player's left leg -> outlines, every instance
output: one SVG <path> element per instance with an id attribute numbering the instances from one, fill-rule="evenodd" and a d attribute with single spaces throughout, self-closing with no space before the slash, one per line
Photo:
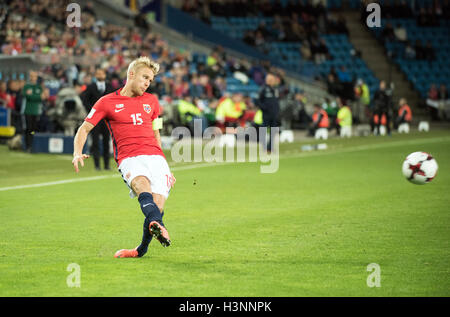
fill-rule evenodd
<path id="1" fill-rule="evenodd" d="M 144 176 L 138 176 L 131 181 L 131 186 L 138 198 L 142 211 L 145 216 L 143 237 L 141 245 L 137 248 L 140 257 L 145 254 L 152 237 L 154 235 L 163 246 L 170 246 L 170 241 L 168 233 L 162 221 L 162 212 L 166 198 L 163 195 L 155 193 L 148 178 Z M 154 183 L 155 179 L 151 182 Z"/>
<path id="2" fill-rule="evenodd" d="M 162 220 L 164 213 L 163 209 L 166 198 L 163 195 L 159 194 L 153 192 L 153 194 L 154 200 L 158 207 L 161 212 L 161 220 L 159 221 L 156 220 L 149 223 L 150 233 L 165 247 L 170 246 L 171 242 L 169 236 L 169 235 Z"/>
<path id="3" fill-rule="evenodd" d="M 143 234 L 141 243 L 136 250 L 138 251 L 139 257 L 143 256 L 147 251 L 153 236 L 156 236 L 159 242 L 165 246 L 170 245 L 170 241 L 171 240 L 167 239 L 169 243 L 164 239 L 162 234 L 162 230 L 166 230 L 165 235 L 168 238 L 168 233 L 163 222 L 164 212 L 163 210 L 165 201 L 166 200 L 164 196 L 154 193 L 152 193 L 154 203 L 156 204 L 158 208 L 161 212 L 161 220 L 157 221 L 158 220 L 151 221 L 149 217 L 145 217 L 143 228 Z M 159 230 L 161 232 L 152 232 L 151 227 L 154 227 L 153 231 Z"/>

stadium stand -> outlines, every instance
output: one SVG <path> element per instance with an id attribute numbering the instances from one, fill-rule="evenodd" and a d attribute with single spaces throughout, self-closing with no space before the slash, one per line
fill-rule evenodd
<path id="1" fill-rule="evenodd" d="M 365 1 L 355 0 L 301 1 L 271 0 L 251 3 L 253 10 L 243 7 L 239 1 L 196 1 L 202 7 L 208 5 L 210 10 L 193 11 L 195 1 L 183 1 L 182 9 L 210 24 L 212 28 L 255 47 L 270 56 L 281 61 L 283 68 L 292 69 L 304 76 L 315 76 L 325 81 L 328 74 L 344 66 L 351 76 L 351 82 L 361 79 L 368 85 L 372 96 L 377 89 L 382 78 L 396 83 L 398 89 L 395 101 L 407 96 L 418 110 L 429 97 L 429 92 L 432 86 L 442 86 L 443 95 L 448 91 L 449 83 L 448 44 L 446 40 L 449 36 L 448 1 L 421 0 L 417 1 Z M 368 66 L 366 60 L 369 56 L 361 56 L 361 52 L 353 44 L 346 23 L 349 12 L 361 11 L 361 20 L 365 26 L 367 14 L 365 7 L 372 2 L 378 2 L 382 7 L 382 27 L 370 29 L 382 44 L 391 63 L 396 65 L 419 94 L 419 100 L 402 85 L 401 81 L 392 74 L 391 65 L 382 77 L 377 77 L 373 70 L 375 65 Z M 344 92 L 338 94 L 346 99 L 353 99 Z M 362 24 L 357 28 L 365 28 Z M 407 40 L 403 39 L 407 35 Z"/>
<path id="2" fill-rule="evenodd" d="M 386 53 L 390 58 L 406 76 L 411 84 L 420 94 L 423 99 L 429 99 L 429 91 L 434 86 L 441 86 L 448 90 L 450 87 L 450 59 L 449 52 L 450 46 L 448 39 L 450 36 L 450 20 L 443 16 L 439 17 L 434 14 L 423 16 L 424 12 L 424 6 L 420 6 L 433 3 L 423 1 L 419 2 L 419 12 L 414 16 L 406 18 L 390 17 L 382 20 L 382 27 L 373 30 L 374 36 L 384 45 Z M 405 37 L 403 38 L 398 36 L 400 31 L 404 31 Z"/>
<path id="3" fill-rule="evenodd" d="M 27 12 L 27 3 L 19 3 L 11 2 L 9 7 L 2 7 L 2 26 L 3 34 L 1 46 L 3 57 L 8 56 L 16 58 L 24 53 L 31 54 L 38 64 L 30 64 L 24 69 L 13 68 L 9 69 L 2 69 L 2 78 L 7 81 L 17 80 L 22 87 L 27 76 L 27 69 L 41 67 L 41 73 L 45 86 L 49 89 L 50 97 L 45 103 L 44 115 L 53 107 L 56 94 L 63 87 L 77 83 L 85 87 L 92 79 L 94 65 L 100 65 L 106 69 L 114 87 L 118 89 L 125 77 L 126 66 L 131 59 L 141 54 L 149 54 L 161 63 L 162 74 L 158 77 L 151 91 L 159 95 L 162 104 L 169 105 L 174 101 L 192 92 L 192 76 L 199 77 L 200 91 L 198 98 L 203 99 L 208 107 L 214 108 L 217 100 L 227 93 L 241 92 L 255 99 L 265 73 L 270 69 L 285 77 L 281 69 L 273 69 L 270 64 L 256 62 L 252 64 L 249 60 L 230 56 L 221 48 L 213 49 L 209 48 L 209 52 L 191 52 L 176 46 L 170 46 L 160 34 L 139 29 L 135 26 L 108 23 L 108 18 L 100 19 L 89 3 L 82 9 L 88 13 L 82 15 L 87 22 L 84 27 L 75 32 L 65 27 L 64 20 L 59 19 L 68 1 L 61 1 L 49 7 L 44 6 L 45 1 L 37 1 L 26 18 L 19 18 L 19 13 Z M 59 129 L 56 121 L 54 125 L 42 127 L 42 131 Z M 20 90 L 15 109 L 16 113 L 20 111 Z M 292 89 L 292 84 L 282 80 L 286 85 L 287 90 Z M 251 98 L 247 98 L 250 108 L 254 107 Z M 115 21 L 117 17 L 110 17 L 109 21 Z M 176 114 L 167 116 L 176 119 Z M 59 37 L 63 38 L 61 42 L 55 40 Z"/>
<path id="4" fill-rule="evenodd" d="M 210 6 L 211 17 L 201 19 L 209 22 L 214 30 L 243 41 L 250 45 L 254 46 L 272 58 L 279 61 L 283 68 L 292 70 L 306 77 L 315 77 L 325 82 L 330 72 L 334 74 L 336 81 L 340 81 L 337 73 L 344 67 L 349 77 L 338 83 L 341 89 L 327 92 L 335 94 L 346 100 L 354 100 L 353 88 L 358 78 L 362 79 L 368 86 L 372 96 L 379 85 L 379 81 L 349 41 L 345 18 L 339 14 L 328 14 L 325 10 L 339 7 L 343 4 L 339 1 L 330 1 L 326 9 L 319 1 L 314 4 L 295 1 L 267 1 L 254 3 L 256 10 L 238 10 L 234 7 L 238 4 L 232 1 L 211 1 Z M 183 10 L 194 14 L 191 1 L 184 1 Z M 228 15 L 234 12 L 241 12 L 240 16 Z"/>
<path id="5" fill-rule="evenodd" d="M 172 127 L 180 123 L 176 111 L 177 100 L 189 95 L 199 104 L 213 112 L 219 99 L 229 94 L 244 93 L 251 109 L 256 109 L 253 103 L 263 82 L 264 74 L 269 71 L 277 72 L 282 80 L 281 104 L 289 104 L 299 92 L 303 94 L 305 116 L 312 115 L 312 104 L 319 103 L 325 107 L 339 97 L 351 106 L 357 116 L 355 123 L 363 120 L 355 88 L 359 82 L 365 82 L 372 97 L 385 75 L 376 71 L 367 54 L 362 54 L 349 29 L 349 12 L 355 13 L 362 8 L 361 1 L 304 1 L 288 0 L 244 1 L 170 1 L 187 13 L 210 26 L 211 35 L 217 36 L 217 44 L 202 40 L 193 35 L 187 36 L 168 27 L 170 23 L 149 23 L 140 15 L 124 14 L 105 1 L 80 1 L 83 7 L 82 27 L 73 29 L 65 26 L 66 8 L 70 1 L 26 1 L 8 1 L 0 6 L 0 63 L 1 67 L 0 80 L 7 82 L 7 93 L 14 98 L 12 116 L 19 134 L 21 129 L 20 114 L 21 90 L 31 69 L 38 69 L 50 96 L 44 103 L 44 116 L 52 109 L 58 91 L 65 86 L 80 85 L 81 89 L 91 82 L 96 64 L 105 67 L 114 89 L 123 85 L 128 63 L 138 55 L 149 55 L 161 64 L 161 73 L 150 90 L 158 95 L 166 110 L 164 115 Z M 420 6 L 430 6 L 431 1 L 418 1 L 418 7 L 406 6 L 413 14 L 419 12 L 415 18 L 384 15 L 382 29 L 370 30 L 379 39 L 389 56 L 404 73 L 425 103 L 430 94 L 431 83 L 448 90 L 448 44 L 445 40 L 448 36 L 449 26 L 445 11 L 431 26 L 418 26 L 421 19 Z M 395 39 L 395 35 L 406 31 L 409 43 L 428 40 L 435 55 L 433 61 L 408 57 L 408 42 Z M 250 50 L 219 46 L 219 39 L 227 37 L 243 44 L 240 48 L 250 47 L 257 50 L 258 54 L 245 54 Z M 61 128 L 55 120 L 48 118 L 42 122 L 52 123 L 41 126 L 42 131 L 57 131 Z M 400 30 L 392 30 L 394 38 L 384 39 L 387 25 L 393 25 Z M 413 112 L 418 104 L 412 103 Z M 295 114 L 292 120 L 297 120 L 299 115 Z M 388 7 L 390 2 L 380 2 Z M 262 59 L 254 56 L 268 57 Z"/>

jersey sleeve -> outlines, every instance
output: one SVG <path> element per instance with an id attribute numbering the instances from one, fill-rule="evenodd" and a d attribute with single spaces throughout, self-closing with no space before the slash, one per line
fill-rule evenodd
<path id="1" fill-rule="evenodd" d="M 100 98 L 94 105 L 89 113 L 85 119 L 85 121 L 86 121 L 94 125 L 94 126 L 98 124 L 98 122 L 105 118 L 107 114 L 106 102 L 105 102 L 104 98 Z"/>
<path id="2" fill-rule="evenodd" d="M 157 97 L 155 96 L 153 96 L 153 100 L 154 110 L 151 117 L 152 121 L 156 119 L 161 113 L 161 108 Z"/>

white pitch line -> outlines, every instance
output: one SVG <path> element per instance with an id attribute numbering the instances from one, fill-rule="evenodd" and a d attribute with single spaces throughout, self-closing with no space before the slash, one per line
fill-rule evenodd
<path id="1" fill-rule="evenodd" d="M 382 148 L 386 148 L 399 146 L 429 143 L 450 142 L 450 137 L 437 137 L 433 138 L 426 138 L 404 141 L 396 141 L 385 143 L 379 143 L 367 145 L 362 145 L 344 148 L 332 149 L 319 151 L 307 152 L 303 152 L 291 154 L 280 156 L 280 158 L 286 159 L 304 157 L 316 156 L 336 154 L 342 153 L 353 152 L 368 150 L 373 150 Z"/>
<path id="2" fill-rule="evenodd" d="M 381 143 L 369 145 L 363 145 L 340 149 L 310 152 L 302 152 L 294 154 L 280 155 L 280 159 L 288 159 L 292 158 L 316 156 L 336 154 L 348 152 L 361 151 L 381 148 L 424 143 L 433 143 L 450 141 L 450 137 L 437 137 L 435 138 L 426 138 L 404 141 L 398 141 L 385 143 Z M 4 191 L 20 189 L 34 188 L 78 182 L 98 180 L 121 176 L 118 173 L 113 175 L 105 175 L 89 177 L 77 178 L 42 183 L 4 187 L 0 188 L 0 191 Z M 219 163 L 213 162 L 215 163 L 207 163 L 191 164 L 184 166 L 177 166 L 171 167 L 171 171 L 179 171 L 207 167 L 219 166 L 227 164 L 239 163 L 237 162 L 223 162 Z"/>
<path id="3" fill-rule="evenodd" d="M 0 191 L 4 191 L 20 189 L 32 188 L 49 186 L 56 185 L 71 183 L 98 180 L 116 177 L 120 177 L 120 174 L 116 174 L 112 175 L 107 175 L 87 177 L 76 178 L 49 182 L 33 184 L 24 185 L 20 185 L 0 188 Z M 215 165 L 222 165 L 228 163 L 204 163 L 200 164 L 194 164 L 185 166 L 171 167 L 171 171 L 177 171 L 186 170 L 205 167 L 209 167 Z"/>
<path id="4" fill-rule="evenodd" d="M 113 177 L 117 175 L 105 175 L 103 176 L 99 176 L 89 177 L 79 178 L 69 179 L 57 181 L 41 183 L 34 184 L 22 185 L 8 187 L 4 187 L 0 188 L 0 191 L 3 191 L 21 189 L 39 187 L 43 187 L 47 186 L 63 184 L 70 183 L 86 181 L 103 179 Z"/>

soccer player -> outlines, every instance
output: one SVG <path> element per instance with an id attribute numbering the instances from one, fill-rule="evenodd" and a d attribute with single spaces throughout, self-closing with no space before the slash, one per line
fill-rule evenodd
<path id="1" fill-rule="evenodd" d="M 153 236 L 165 247 L 171 244 L 169 235 L 162 221 L 164 205 L 170 190 L 176 181 L 168 166 L 161 148 L 160 135 L 156 125 L 160 111 L 158 99 L 153 95 L 145 92 L 159 71 L 159 65 L 147 57 L 140 57 L 129 64 L 127 75 L 127 81 L 124 87 L 104 96 L 97 101 L 78 130 L 74 140 L 74 155 L 72 163 L 76 172 L 80 172 L 78 165 L 84 166 L 84 160 L 90 156 L 82 153 L 88 134 L 100 120 L 104 119 L 110 132 L 113 143 L 114 157 L 118 165 L 119 171 L 130 190 L 130 197 L 137 197 L 142 211 L 145 216 L 142 241 L 140 245 L 134 249 L 123 249 L 116 252 L 115 258 L 140 257 L 146 253 Z"/>

